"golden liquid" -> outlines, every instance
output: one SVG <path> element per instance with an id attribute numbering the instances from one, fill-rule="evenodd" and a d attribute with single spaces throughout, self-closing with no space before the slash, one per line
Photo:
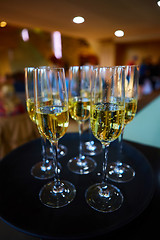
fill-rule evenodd
<path id="1" fill-rule="evenodd" d="M 121 106 L 117 104 L 109 103 L 104 103 L 106 104 L 97 103 L 99 104 L 92 105 L 91 110 L 91 117 L 90 115 L 91 127 L 92 131 L 95 137 L 103 143 L 101 144 L 114 141 L 121 133 L 124 122 L 124 107 Z"/>
<path id="2" fill-rule="evenodd" d="M 27 108 L 27 110 L 30 118 L 35 124 L 36 122 L 36 110 L 34 100 L 33 98 L 29 98 L 29 100 L 28 98 L 26 102 Z M 53 101 L 52 99 L 44 98 L 39 98 L 39 105 L 42 106 L 47 106 L 51 105 Z"/>
<path id="3" fill-rule="evenodd" d="M 36 115 L 35 108 L 35 104 L 33 99 L 27 99 L 26 104 L 27 106 L 27 110 L 30 118 L 35 124 L 36 122 Z"/>
<path id="4" fill-rule="evenodd" d="M 132 98 L 126 98 L 125 101 L 125 125 L 132 121 L 136 113 L 137 109 L 137 100 Z"/>
<path id="5" fill-rule="evenodd" d="M 69 123 L 69 116 L 68 111 L 65 107 L 59 106 L 46 106 L 44 107 L 40 107 L 37 112 L 37 124 L 40 134 L 42 135 L 49 140 L 53 142 L 58 140 L 66 133 Z"/>
<path id="6" fill-rule="evenodd" d="M 90 99 L 86 98 L 76 97 L 69 99 L 69 108 L 70 114 L 73 119 L 77 121 L 83 121 L 87 120 L 90 116 Z"/>

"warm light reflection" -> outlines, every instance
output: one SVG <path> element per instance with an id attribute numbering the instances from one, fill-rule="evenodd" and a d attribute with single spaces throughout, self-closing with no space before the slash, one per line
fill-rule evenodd
<path id="1" fill-rule="evenodd" d="M 25 40 L 25 42 L 29 40 L 29 33 L 27 29 L 23 29 L 21 32 L 21 35 L 24 42 Z"/>
<path id="2" fill-rule="evenodd" d="M 73 22 L 79 24 L 84 22 L 85 20 L 83 17 L 79 16 L 73 18 Z"/>
<path id="3" fill-rule="evenodd" d="M 115 36 L 119 37 L 123 37 L 124 35 L 124 31 L 120 30 L 116 30 L 118 31 L 115 31 L 114 35 L 115 33 Z"/>
<path id="4" fill-rule="evenodd" d="M 62 58 L 62 50 L 61 37 L 61 33 L 58 31 L 54 31 L 56 32 L 53 32 L 51 36 L 52 38 L 52 49 L 56 58 L 58 59 Z"/>
<path id="5" fill-rule="evenodd" d="M 160 1 L 158 1 L 157 4 L 160 8 Z"/>
<path id="6" fill-rule="evenodd" d="M 8 22 L 2 21 L 0 23 L 0 27 L 6 27 L 7 23 Z"/>

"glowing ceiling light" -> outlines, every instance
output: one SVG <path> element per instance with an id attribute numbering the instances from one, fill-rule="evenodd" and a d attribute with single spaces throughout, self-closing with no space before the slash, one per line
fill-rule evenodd
<path id="1" fill-rule="evenodd" d="M 160 1 L 157 1 L 157 4 L 160 8 Z"/>
<path id="2" fill-rule="evenodd" d="M 83 23 L 85 20 L 83 17 L 79 16 L 73 18 L 73 22 L 77 24 Z"/>
<path id="3" fill-rule="evenodd" d="M 0 27 L 6 27 L 7 23 L 8 22 L 2 21 L 0 23 Z"/>
<path id="4" fill-rule="evenodd" d="M 115 33 L 115 36 L 119 37 L 123 37 L 124 35 L 124 31 L 120 30 L 116 30 L 118 31 L 115 31 L 114 35 Z"/>
<path id="5" fill-rule="evenodd" d="M 62 58 L 62 50 L 61 37 L 61 33 L 58 31 L 54 31 L 56 32 L 53 32 L 51 36 L 52 40 L 52 49 L 56 58 L 58 59 Z"/>
<path id="6" fill-rule="evenodd" d="M 29 33 L 27 29 L 23 29 L 21 32 L 21 35 L 24 42 L 25 40 L 25 42 L 29 40 Z"/>

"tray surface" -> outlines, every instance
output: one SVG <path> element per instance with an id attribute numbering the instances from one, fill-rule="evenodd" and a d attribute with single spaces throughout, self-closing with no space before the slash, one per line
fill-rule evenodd
<path id="1" fill-rule="evenodd" d="M 41 161 L 41 143 L 40 139 L 30 142 L 13 151 L 3 159 L 0 163 L 0 215 L 3 220 L 13 227 L 27 234 L 47 239 L 77 239 L 93 237 L 102 235 L 124 226 L 140 215 L 148 205 L 152 198 L 154 190 L 154 182 L 152 169 L 147 159 L 135 148 L 124 142 L 124 161 L 132 166 L 136 172 L 136 176 L 132 181 L 125 183 L 118 183 L 107 181 L 120 188 L 124 197 L 124 201 L 120 209 L 112 213 L 101 213 L 89 207 L 86 202 L 84 197 L 86 189 L 93 184 L 101 181 L 101 175 L 96 173 L 101 172 L 103 156 L 103 153 L 93 157 L 97 162 L 97 167 L 95 171 L 87 175 L 77 175 L 69 171 L 66 165 L 69 159 L 77 155 L 78 151 L 79 138 L 77 133 L 71 134 L 67 133 L 59 142 L 68 148 L 68 154 L 59 160 L 63 168 L 60 177 L 73 183 L 77 189 L 77 193 L 73 202 L 63 208 L 55 209 L 49 208 L 43 205 L 39 199 L 39 192 L 43 185 L 51 180 L 39 180 L 34 178 L 30 173 L 31 167 L 36 163 Z M 110 145 L 109 154 L 109 162 L 116 160 L 118 155 L 116 142 Z M 84 133 L 83 138 L 84 141 L 88 140 L 88 135 Z"/>

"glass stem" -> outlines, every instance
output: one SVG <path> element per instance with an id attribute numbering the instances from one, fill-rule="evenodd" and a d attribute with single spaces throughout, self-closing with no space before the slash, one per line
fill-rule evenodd
<path id="1" fill-rule="evenodd" d="M 46 144 L 46 139 L 41 136 L 41 140 L 42 152 L 42 157 L 43 165 L 46 165 L 44 166 L 48 165 L 48 161 L 49 162 L 47 158 Z"/>
<path id="2" fill-rule="evenodd" d="M 119 141 L 120 147 L 119 151 L 120 155 L 118 163 L 119 162 L 121 162 L 122 155 L 123 149 L 123 138 L 124 130 L 124 126 L 122 130 L 122 131 L 119 137 Z"/>
<path id="3" fill-rule="evenodd" d="M 55 188 L 57 189 L 59 188 L 61 184 L 60 183 L 59 173 L 58 164 L 58 141 L 56 141 L 53 143 L 51 142 L 52 149 L 53 155 L 53 160 L 55 167 L 55 179 L 54 177 L 55 184 Z"/>
<path id="4" fill-rule="evenodd" d="M 82 152 L 82 140 L 83 126 L 83 122 L 81 121 L 79 121 L 79 143 L 80 141 L 79 146 L 79 160 L 81 160 L 83 155 Z"/>
<path id="5" fill-rule="evenodd" d="M 91 123 L 89 119 L 89 139 L 90 143 L 92 140 L 92 136 Z"/>
<path id="6" fill-rule="evenodd" d="M 104 152 L 104 157 L 103 166 L 102 179 L 102 183 L 104 183 L 104 185 L 107 181 L 107 170 L 108 156 L 109 142 L 108 144 L 104 144 L 102 145 Z"/>

